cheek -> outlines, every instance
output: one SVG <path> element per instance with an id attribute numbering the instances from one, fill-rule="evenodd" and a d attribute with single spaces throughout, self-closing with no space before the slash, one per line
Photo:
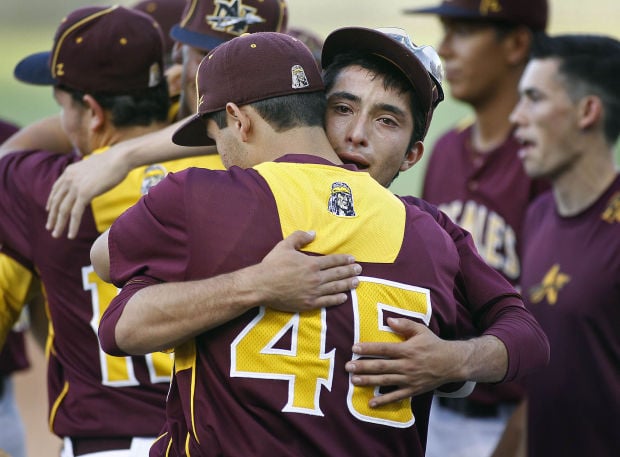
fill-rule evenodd
<path id="1" fill-rule="evenodd" d="M 329 113 L 327 113 L 325 118 L 326 126 L 326 131 L 327 135 L 332 147 L 337 148 L 344 140 L 346 128 L 346 121 L 339 117 Z"/>

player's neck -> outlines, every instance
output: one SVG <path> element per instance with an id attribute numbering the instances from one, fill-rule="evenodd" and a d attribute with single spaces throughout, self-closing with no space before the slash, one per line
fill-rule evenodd
<path id="1" fill-rule="evenodd" d="M 493 94 L 480 101 L 473 106 L 476 116 L 473 129 L 472 138 L 472 146 L 477 152 L 486 153 L 493 151 L 504 142 L 512 133 L 513 127 L 509 119 L 511 113 L 518 101 L 518 94 L 516 86 L 507 83 L 504 89 L 495 91 Z"/>
<path id="2" fill-rule="evenodd" d="M 273 160 L 287 154 L 299 154 L 310 155 L 322 158 L 336 164 L 342 164 L 342 162 L 332 148 L 322 127 L 297 127 L 275 135 L 264 143 L 266 146 L 265 154 L 270 156 L 267 160 Z"/>
<path id="3" fill-rule="evenodd" d="M 509 106 L 505 104 L 499 104 L 495 106 L 488 106 L 483 109 L 476 110 L 476 116 L 473 127 L 472 134 L 472 145 L 475 150 L 480 153 L 487 153 L 492 151 L 505 142 L 508 137 L 512 134 L 513 127 L 509 119 L 513 106 Z"/>
<path id="4" fill-rule="evenodd" d="M 139 137 L 165 128 L 168 124 L 164 122 L 160 123 L 153 122 L 147 126 L 133 126 L 118 128 L 110 128 L 94 133 L 91 138 L 91 150 L 114 145 L 123 141 Z"/>
<path id="5" fill-rule="evenodd" d="M 578 161 L 559 175 L 552 178 L 552 187 L 558 213 L 565 217 L 577 215 L 586 209 L 601 197 L 615 179 L 618 172 L 615 167 L 613 151 L 605 147 L 601 149 L 593 145 L 591 149 L 586 150 Z"/>

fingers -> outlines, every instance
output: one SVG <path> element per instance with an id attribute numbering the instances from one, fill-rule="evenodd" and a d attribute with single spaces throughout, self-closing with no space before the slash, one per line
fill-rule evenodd
<path id="1" fill-rule="evenodd" d="M 307 231 L 297 230 L 285 238 L 281 243 L 287 245 L 289 245 L 295 249 L 299 250 L 314 240 L 316 233 L 313 231 Z"/>
<path id="2" fill-rule="evenodd" d="M 72 193 L 66 192 L 62 194 L 58 194 L 50 208 L 48 215 L 48 222 L 46 226 L 47 229 L 52 231 L 52 236 L 55 238 L 59 238 L 65 230 L 70 214 L 70 209 L 73 205 L 75 197 Z"/>
<path id="3" fill-rule="evenodd" d="M 395 318 L 391 317 L 386 320 L 388 324 L 392 330 L 401 335 L 403 335 L 407 338 L 426 331 L 430 331 L 427 326 L 418 322 L 414 321 L 410 319 L 400 318 Z"/>
<path id="4" fill-rule="evenodd" d="M 387 404 L 396 402 L 411 397 L 417 393 L 414 389 L 407 387 L 392 391 L 388 393 L 376 396 L 369 401 L 369 407 L 374 408 L 379 407 Z"/>
<path id="5" fill-rule="evenodd" d="M 391 376 L 391 375 L 399 372 L 398 367 L 398 363 L 389 359 L 376 358 L 378 359 L 357 359 L 350 361 L 345 364 L 345 370 L 354 375 L 379 375 L 372 378 L 376 380 Z M 381 385 L 391 385 L 389 384 L 378 384 Z M 389 381 L 393 383 L 393 379 Z"/>
<path id="6" fill-rule="evenodd" d="M 81 198 L 77 198 L 74 202 L 71 209 L 71 215 L 69 225 L 68 238 L 73 240 L 77 236 L 82 217 L 86 207 L 89 203 L 89 201 Z"/>
<path id="7" fill-rule="evenodd" d="M 353 346 L 353 353 L 361 356 L 376 357 L 380 357 L 380 359 L 372 360 L 356 360 L 355 363 L 358 363 L 365 370 L 377 366 L 381 367 L 389 361 L 384 358 L 397 358 L 402 356 L 402 343 L 375 343 L 367 342 L 363 343 L 359 342 Z"/>
<path id="8" fill-rule="evenodd" d="M 335 306 L 340 305 L 346 302 L 349 296 L 345 293 L 335 293 L 337 294 L 325 295 L 321 296 L 314 300 L 314 304 L 316 308 L 321 308 Z"/>
<path id="9" fill-rule="evenodd" d="M 331 268 L 344 265 L 348 265 L 354 263 L 355 259 L 352 255 L 348 254 L 330 254 L 318 257 L 317 258 L 317 262 L 321 270 L 325 270 Z"/>

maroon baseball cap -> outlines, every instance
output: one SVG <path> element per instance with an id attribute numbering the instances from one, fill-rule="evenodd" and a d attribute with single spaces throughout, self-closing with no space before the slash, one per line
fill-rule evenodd
<path id="1" fill-rule="evenodd" d="M 324 42 L 321 61 L 324 69 L 333 62 L 337 55 L 354 51 L 375 55 L 389 62 L 403 74 L 410 81 L 417 99 L 427 114 L 424 129 L 424 135 L 427 131 L 435 108 L 444 99 L 444 95 L 441 85 L 443 73 L 440 57 L 431 46 L 418 46 L 414 44 L 404 30 L 396 28 L 387 28 L 373 29 L 361 27 L 346 27 L 337 30 L 328 35 Z"/>
<path id="2" fill-rule="evenodd" d="M 408 14 L 435 14 L 448 18 L 458 18 L 476 20 L 482 20 L 513 23 L 530 27 L 533 31 L 544 31 L 547 27 L 549 6 L 547 0 L 444 0 L 439 6 L 409 9 L 404 12 Z"/>
<path id="3" fill-rule="evenodd" d="M 39 53 L 27 57 L 18 63 L 14 71 L 15 77 L 24 82 L 42 85 L 63 85 L 72 89 L 93 93 L 121 94 L 157 86 L 163 79 L 163 39 L 160 27 L 153 18 L 139 11 L 119 6 L 111 7 L 88 7 L 77 9 L 64 18 L 56 32 L 52 51 Z"/>
<path id="4" fill-rule="evenodd" d="M 321 56 L 323 44 L 323 39 L 319 35 L 312 31 L 308 29 L 301 27 L 289 27 L 286 32 L 287 34 L 296 38 L 303 42 L 310 49 L 314 56 L 318 64 L 320 65 Z"/>
<path id="5" fill-rule="evenodd" d="M 180 22 L 186 5 L 186 0 L 142 0 L 132 6 L 133 8 L 148 14 L 154 18 L 160 24 L 163 34 L 165 47 L 164 52 L 171 53 L 174 45 L 174 41 L 170 35 L 170 31 L 174 25 Z"/>
<path id="6" fill-rule="evenodd" d="M 173 135 L 173 142 L 179 145 L 190 146 L 213 145 L 214 141 L 207 136 L 204 118 L 206 114 L 224 110 L 227 103 L 232 102 L 240 106 L 266 99 L 293 94 L 315 92 L 324 90 L 321 74 L 313 55 L 306 45 L 299 40 L 286 34 L 273 32 L 259 32 L 238 37 L 228 41 L 211 51 L 201 62 L 197 71 L 197 91 L 199 99 L 197 113 L 177 130 Z"/>
<path id="7" fill-rule="evenodd" d="M 221 0 L 188 0 L 180 23 L 172 27 L 170 34 L 176 41 L 205 51 L 209 51 L 226 41 L 245 33 L 268 32 L 282 32 L 286 29 L 288 16 L 287 5 L 284 0 L 237 0 L 233 1 Z"/>

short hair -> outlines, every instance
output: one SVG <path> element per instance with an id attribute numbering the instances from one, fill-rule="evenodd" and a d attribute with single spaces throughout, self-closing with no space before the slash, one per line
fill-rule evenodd
<path id="1" fill-rule="evenodd" d="M 587 95 L 594 95 L 600 98 L 604 108 L 604 134 L 609 144 L 615 144 L 620 133 L 620 42 L 610 37 L 598 35 L 580 35 L 572 34 L 549 37 L 535 42 L 531 52 L 531 59 L 557 59 L 559 63 L 558 71 L 563 79 L 569 96 L 575 102 Z"/>
<path id="2" fill-rule="evenodd" d="M 154 122 L 163 122 L 167 121 L 170 102 L 167 83 L 164 79 L 160 84 L 152 88 L 133 91 L 123 94 L 89 93 L 101 106 L 105 110 L 110 112 L 113 125 L 118 128 L 136 126 L 147 126 Z M 83 98 L 88 92 L 76 90 L 60 84 L 59 89 L 69 93 L 74 101 L 83 104 Z"/>
<path id="3" fill-rule="evenodd" d="M 386 60 L 377 56 L 361 52 L 349 52 L 336 55 L 332 62 L 324 71 L 323 78 L 326 89 L 326 93 L 330 91 L 341 72 L 346 68 L 353 66 L 359 66 L 367 70 L 383 80 L 383 85 L 386 90 L 395 90 L 401 94 L 409 98 L 409 103 L 414 123 L 414 127 L 408 149 L 416 142 L 424 140 L 425 128 L 427 114 L 417 101 L 417 97 L 416 90 L 406 76 L 395 66 Z"/>
<path id="4" fill-rule="evenodd" d="M 324 127 L 324 122 L 326 107 L 326 101 L 324 91 L 316 91 L 316 92 L 293 94 L 269 98 L 248 104 L 253 107 L 262 118 L 277 132 L 282 132 L 297 127 Z M 222 110 L 205 115 L 205 119 L 214 120 L 218 127 L 222 129 L 226 127 L 226 110 Z"/>

